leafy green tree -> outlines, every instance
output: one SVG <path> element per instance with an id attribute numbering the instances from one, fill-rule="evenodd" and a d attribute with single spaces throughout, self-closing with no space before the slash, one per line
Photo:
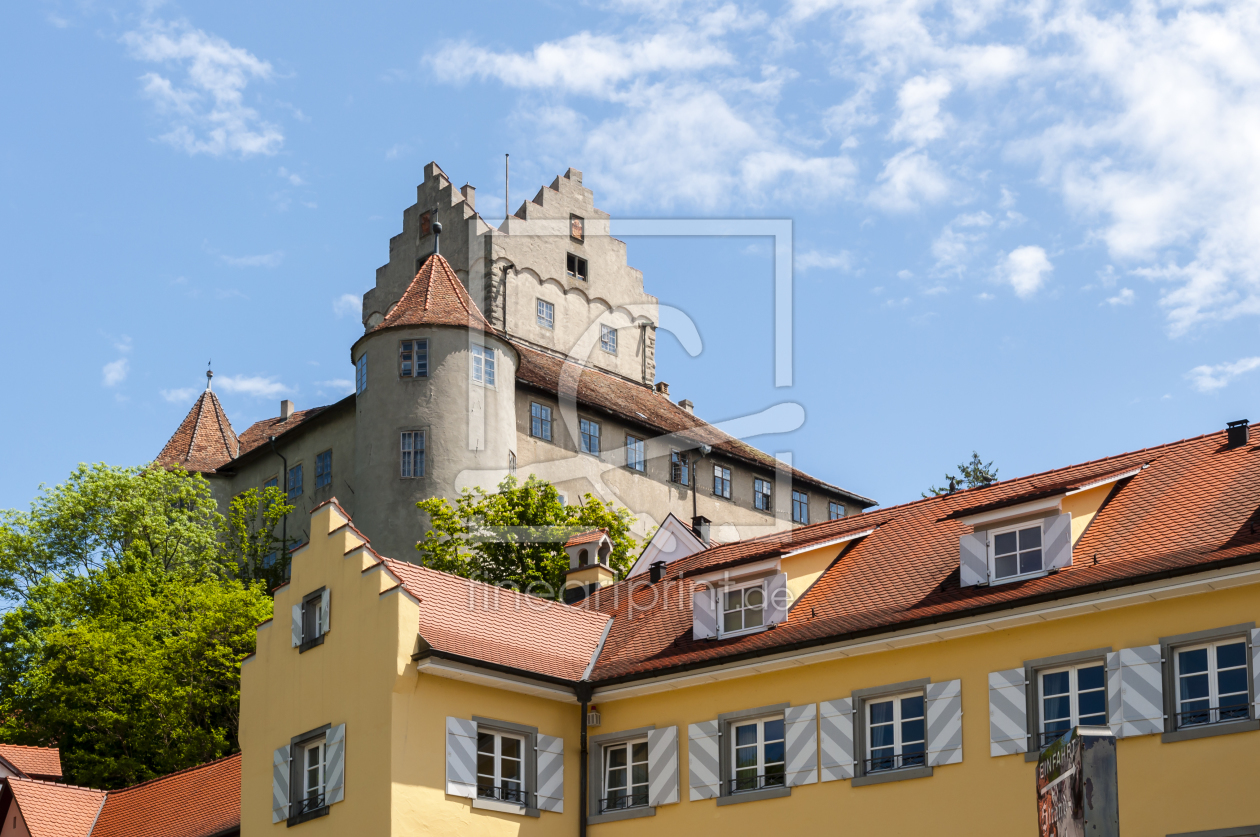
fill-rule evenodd
<path id="1" fill-rule="evenodd" d="M 922 496 L 926 497 L 952 493 L 961 488 L 974 488 L 987 486 L 996 481 L 998 476 L 998 470 L 994 466 L 993 460 L 986 464 L 974 450 L 971 461 L 959 464 L 957 476 L 949 473 L 945 474 L 946 486 L 942 487 L 931 486 Z"/>
<path id="2" fill-rule="evenodd" d="M 555 487 L 532 475 L 523 483 L 509 475 L 494 493 L 465 489 L 453 505 L 443 497 L 420 501 L 417 506 L 429 514 L 430 528 L 416 546 L 423 565 L 457 575 L 518 589 L 548 598 L 561 597 L 569 560 L 562 547 L 569 534 L 600 528 L 606 529 L 613 546 L 609 567 L 620 577 L 630 568 L 637 543 L 630 533 L 633 517 L 627 512 L 586 493 L 579 506 L 562 505 Z"/>
<path id="3" fill-rule="evenodd" d="M 275 485 L 262 489 L 251 488 L 234 497 L 230 504 L 224 540 L 225 549 L 236 562 L 238 577 L 247 582 L 262 581 L 268 590 L 274 589 L 285 580 L 289 563 L 288 544 L 275 534 L 279 522 L 296 508 L 288 502 L 286 494 Z"/>

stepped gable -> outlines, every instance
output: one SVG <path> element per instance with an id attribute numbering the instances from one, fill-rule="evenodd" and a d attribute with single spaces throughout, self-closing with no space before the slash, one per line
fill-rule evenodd
<path id="1" fill-rule="evenodd" d="M 427 258 L 398 302 L 380 323 L 366 332 L 371 333 L 394 327 L 422 325 L 445 325 L 471 327 L 497 334 L 497 330 L 487 321 L 446 259 L 435 253 Z"/>
<path id="2" fill-rule="evenodd" d="M 635 425 L 643 426 L 663 435 L 676 434 L 681 440 L 706 444 L 736 459 L 763 467 L 770 471 L 783 467 L 783 463 L 753 446 L 726 434 L 646 386 L 536 350 L 519 342 L 513 341 L 521 360 L 516 374 L 519 381 L 552 394 L 557 394 L 563 381 L 572 380 L 565 371 L 566 362 L 577 372 L 577 401 L 585 406 L 594 407 Z M 841 494 L 864 507 L 875 506 L 875 501 L 818 479 L 791 467 L 792 480 Z"/>
<path id="3" fill-rule="evenodd" d="M 195 472 L 212 472 L 238 455 L 239 441 L 216 395 L 207 387 L 156 459 L 157 464 L 168 466 L 180 466 Z"/>
<path id="4" fill-rule="evenodd" d="M 876 635 L 1095 592 L 1260 561 L 1260 444 L 1228 447 L 1224 431 L 853 516 L 708 549 L 669 564 L 665 585 L 645 585 L 641 576 L 596 590 L 582 605 L 615 617 L 592 677 L 596 682 L 620 681 Z M 959 586 L 959 537 L 972 529 L 958 520 L 958 512 L 1003 506 L 1051 491 L 1058 493 L 1136 470 L 1136 474 L 1113 484 L 1111 494 L 1074 546 L 1072 564 L 1058 573 L 984 587 Z M 694 640 L 687 578 L 868 531 L 872 533 L 853 541 L 791 609 L 788 619 L 773 630 L 724 640 Z"/>
<path id="5" fill-rule="evenodd" d="M 106 791 L 9 776 L 5 781 L 18 807 L 31 837 L 89 837 L 107 796 Z"/>
<path id="6" fill-rule="evenodd" d="M 59 748 L 40 747 L 9 744 L 0 744 L 0 758 L 19 770 L 29 778 L 53 781 L 60 779 L 63 775 L 59 755 Z"/>
<path id="7" fill-rule="evenodd" d="M 239 753 L 120 790 L 110 792 L 96 824 L 90 837 L 213 837 L 235 833 L 240 824 L 241 757 Z"/>

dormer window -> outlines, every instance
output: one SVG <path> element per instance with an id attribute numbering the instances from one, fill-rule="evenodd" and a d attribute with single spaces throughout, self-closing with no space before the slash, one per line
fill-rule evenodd
<path id="1" fill-rule="evenodd" d="M 763 581 L 759 580 L 753 583 L 722 589 L 723 610 L 721 635 L 725 636 L 762 627 L 764 623 L 765 607 L 765 591 Z"/>
<path id="2" fill-rule="evenodd" d="M 692 596 L 693 614 L 693 635 L 695 639 L 732 637 L 759 631 L 786 621 L 791 603 L 791 594 L 787 587 L 787 574 L 777 571 L 777 558 L 747 566 L 743 578 L 727 579 L 728 571 L 710 580 L 700 577 L 696 578 Z"/>
<path id="3" fill-rule="evenodd" d="M 997 580 L 1003 580 L 1025 575 L 1039 574 L 1043 571 L 1042 558 L 1042 527 L 1040 521 L 1031 526 L 1017 526 L 991 532 L 992 566 L 993 577 Z"/>
<path id="4" fill-rule="evenodd" d="M 964 587 L 1024 580 L 1072 566 L 1072 524 L 1070 512 L 1037 519 L 1004 524 L 996 520 L 992 528 L 978 528 L 972 533 L 960 537 L 960 586 Z"/>

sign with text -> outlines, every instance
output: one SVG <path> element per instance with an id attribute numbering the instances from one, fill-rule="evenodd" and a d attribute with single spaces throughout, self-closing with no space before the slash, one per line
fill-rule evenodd
<path id="1" fill-rule="evenodd" d="M 1039 756 L 1036 775 L 1039 837 L 1118 837 L 1118 807 L 1115 750 L 1115 739 L 1109 729 L 1102 727 L 1077 727 L 1046 748 Z"/>

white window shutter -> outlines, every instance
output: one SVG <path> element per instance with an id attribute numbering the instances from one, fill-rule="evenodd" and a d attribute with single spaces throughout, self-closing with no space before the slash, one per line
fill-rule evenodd
<path id="1" fill-rule="evenodd" d="M 1120 683 L 1119 652 L 1109 652 L 1106 656 L 1106 701 L 1108 713 L 1108 723 L 1113 733 L 1117 738 L 1121 737 L 1121 733 L 1123 718 Z"/>
<path id="2" fill-rule="evenodd" d="M 326 779 L 325 802 L 329 805 L 343 801 L 344 795 L 345 725 L 341 724 L 329 729 L 326 740 L 326 766 L 325 771 Z"/>
<path id="3" fill-rule="evenodd" d="M 960 587 L 968 587 L 988 583 L 988 560 L 987 531 L 979 531 L 974 533 L 962 535 L 960 539 Z"/>
<path id="4" fill-rule="evenodd" d="M 539 810 L 563 813 L 563 738 L 555 737 L 539 734 L 537 738 L 537 789 L 535 793 Z"/>
<path id="5" fill-rule="evenodd" d="M 1028 752 L 1028 726 L 1025 672 L 1023 668 L 989 673 L 990 751 L 992 757 Z"/>
<path id="6" fill-rule="evenodd" d="M 324 634 L 328 633 L 330 626 L 330 591 L 326 589 L 321 594 L 320 606 L 322 630 Z"/>
<path id="7" fill-rule="evenodd" d="M 714 590 L 707 586 L 693 590 L 693 639 L 703 639 L 717 636 L 716 596 Z"/>
<path id="8" fill-rule="evenodd" d="M 674 726 L 648 731 L 648 778 L 649 782 L 648 805 L 655 806 L 680 802 L 678 759 L 678 728 Z"/>
<path id="9" fill-rule="evenodd" d="M 1111 720 L 1116 736 L 1121 738 L 1161 733 L 1165 730 L 1163 695 L 1163 674 L 1160 645 L 1126 648 L 1108 655 L 1108 697 L 1110 705 L 1113 691 L 1112 685 L 1113 654 L 1115 666 L 1114 680 L 1118 681 L 1118 731 L 1116 731 L 1117 718 L 1114 707 L 1109 707 L 1113 713 Z"/>
<path id="10" fill-rule="evenodd" d="M 1250 633 L 1250 638 L 1253 686 L 1252 691 L 1255 702 L 1252 718 L 1260 718 L 1260 629 L 1252 629 Z"/>
<path id="11" fill-rule="evenodd" d="M 470 720 L 447 716 L 446 721 L 446 794 L 474 799 L 476 794 L 477 724 Z"/>
<path id="12" fill-rule="evenodd" d="M 790 595 L 787 585 L 787 573 L 781 573 L 769 578 L 766 585 L 766 616 L 765 623 L 777 625 L 787 621 L 790 604 Z"/>
<path id="13" fill-rule="evenodd" d="M 272 794 L 273 800 L 273 824 L 287 820 L 289 809 L 290 761 L 290 746 L 286 745 L 275 750 L 273 754 Z"/>
<path id="14" fill-rule="evenodd" d="M 713 720 L 689 725 L 689 774 L 690 800 L 694 801 L 718 797 L 720 793 L 720 762 L 719 757 L 720 747 L 719 724 L 717 720 Z"/>
<path id="15" fill-rule="evenodd" d="M 1062 569 L 1071 566 L 1072 562 L 1071 513 L 1065 513 L 1043 520 L 1043 549 L 1044 565 L 1047 570 Z"/>
<path id="16" fill-rule="evenodd" d="M 292 641 L 293 648 L 301 645 L 303 640 L 302 609 L 302 604 L 296 604 L 292 606 L 292 621 L 291 625 Z"/>
<path id="17" fill-rule="evenodd" d="M 818 779 L 818 767 L 817 708 L 815 704 L 788 707 L 784 712 L 785 728 L 785 763 L 786 783 L 788 787 L 816 783 Z"/>
<path id="18" fill-rule="evenodd" d="M 847 698 L 820 703 L 819 722 L 821 734 L 821 777 L 823 782 L 852 778 L 854 774 L 854 743 L 853 726 L 854 720 L 853 701 Z"/>
<path id="19" fill-rule="evenodd" d="M 927 729 L 926 733 L 927 763 L 931 767 L 962 762 L 963 758 L 961 680 L 952 680 L 939 683 L 930 683 L 925 687 Z"/>

